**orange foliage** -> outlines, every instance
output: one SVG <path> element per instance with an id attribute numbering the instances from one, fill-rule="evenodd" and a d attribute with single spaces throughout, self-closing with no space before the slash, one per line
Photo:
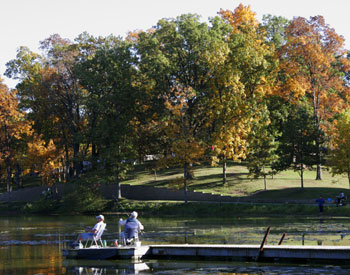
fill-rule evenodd
<path id="1" fill-rule="evenodd" d="M 342 73 L 350 69 L 350 61 L 345 57 L 346 51 L 344 48 L 344 40 L 342 36 L 337 35 L 335 31 L 326 24 L 322 16 L 310 17 L 310 20 L 300 17 L 294 18 L 286 29 L 287 43 L 279 50 L 280 65 L 279 69 L 285 77 L 276 87 L 275 92 L 284 98 L 292 102 L 298 101 L 302 97 L 306 96 L 313 107 L 315 115 L 319 122 L 325 122 L 339 112 L 348 107 L 347 100 L 350 94 L 349 88 L 344 85 Z M 320 125 L 321 127 L 325 126 L 325 123 Z"/>

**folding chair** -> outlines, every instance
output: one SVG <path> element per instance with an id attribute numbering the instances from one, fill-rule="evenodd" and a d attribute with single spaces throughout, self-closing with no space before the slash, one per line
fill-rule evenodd
<path id="1" fill-rule="evenodd" d="M 87 248 L 89 241 L 91 241 L 90 247 L 95 244 L 96 247 L 103 247 L 103 243 L 101 238 L 104 231 L 106 227 L 106 223 L 103 223 L 100 228 L 98 232 L 93 237 L 93 238 L 87 240 L 84 248 Z"/>

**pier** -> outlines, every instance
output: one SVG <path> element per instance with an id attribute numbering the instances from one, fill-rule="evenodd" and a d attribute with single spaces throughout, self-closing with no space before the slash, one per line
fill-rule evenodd
<path id="1" fill-rule="evenodd" d="M 195 244 L 178 244 L 170 245 L 153 245 L 134 247 L 129 246 L 75 249 L 64 249 L 63 254 L 66 258 L 83 259 L 132 259 L 136 260 L 149 259 L 173 259 L 177 258 L 193 260 L 197 259 L 204 260 L 208 260 L 212 259 L 219 260 L 231 260 L 272 261 L 284 260 L 289 261 L 335 261 L 350 262 L 350 246 L 315 246 L 265 245 L 261 252 L 261 245 L 217 245 Z"/>

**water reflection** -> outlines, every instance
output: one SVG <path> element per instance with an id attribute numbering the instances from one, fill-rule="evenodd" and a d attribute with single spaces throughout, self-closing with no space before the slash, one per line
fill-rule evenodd
<path id="1" fill-rule="evenodd" d="M 64 261 L 62 265 L 66 267 L 67 273 L 65 274 L 84 275 L 94 275 L 114 273 L 115 274 L 139 274 L 142 272 L 150 271 L 150 267 L 144 262 L 140 261 L 136 262 L 130 261 L 98 261 L 100 262 L 92 261 Z"/>
<path id="2" fill-rule="evenodd" d="M 114 261 L 90 262 L 77 261 L 73 262 L 63 262 L 67 269 L 67 274 L 81 275 L 104 274 L 190 274 L 228 274 L 245 275 L 289 274 L 299 275 L 311 274 L 336 274 L 338 275 L 349 274 L 349 267 L 339 266 L 334 265 L 330 266 L 314 265 L 304 265 L 276 263 L 265 264 L 261 263 L 229 262 L 217 262 L 213 261 L 209 262 L 189 261 L 157 261 L 153 261 L 139 262 L 138 263 Z"/>
<path id="3" fill-rule="evenodd" d="M 135 263 L 111 261 L 100 266 L 101 262 L 77 263 L 64 266 L 65 260 L 61 252 L 69 242 L 75 239 L 78 232 L 95 220 L 95 216 L 69 216 L 61 217 L 23 216 L 21 217 L 0 217 L 0 274 L 136 274 L 192 274 L 232 273 L 241 274 L 305 274 L 307 269 L 309 273 L 328 274 L 350 274 L 350 269 L 346 267 L 310 266 L 288 265 L 275 264 L 271 265 L 264 265 L 253 263 L 223 263 L 201 262 L 161 261 L 147 261 L 139 264 L 139 270 Z M 230 218 L 204 218 L 188 220 L 172 218 L 140 218 L 147 231 L 141 236 L 142 244 L 165 244 L 169 243 L 210 244 L 260 244 L 267 227 L 271 225 L 271 231 L 267 240 L 267 245 L 278 244 L 284 232 L 287 233 L 282 245 L 350 245 L 350 219 L 344 218 L 314 217 L 310 218 L 272 217 L 260 217 L 256 218 L 246 217 L 232 217 Z M 106 215 L 107 231 L 103 237 L 110 245 L 118 236 L 118 225 L 119 215 Z M 146 268 L 141 270 L 142 266 Z"/>

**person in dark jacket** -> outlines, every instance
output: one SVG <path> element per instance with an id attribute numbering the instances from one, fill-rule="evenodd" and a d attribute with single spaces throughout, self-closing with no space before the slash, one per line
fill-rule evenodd
<path id="1" fill-rule="evenodd" d="M 121 242 L 124 244 L 130 244 L 130 240 L 134 239 L 138 239 L 138 234 L 145 228 L 137 218 L 138 214 L 135 210 L 128 216 L 130 217 L 126 220 L 120 219 L 119 221 L 119 225 L 125 225 L 124 232 L 121 232 L 120 237 Z"/>
<path id="2" fill-rule="evenodd" d="M 325 203 L 325 201 L 322 197 L 321 195 L 316 201 L 318 204 L 320 214 L 321 213 L 323 213 L 323 206 Z"/>

